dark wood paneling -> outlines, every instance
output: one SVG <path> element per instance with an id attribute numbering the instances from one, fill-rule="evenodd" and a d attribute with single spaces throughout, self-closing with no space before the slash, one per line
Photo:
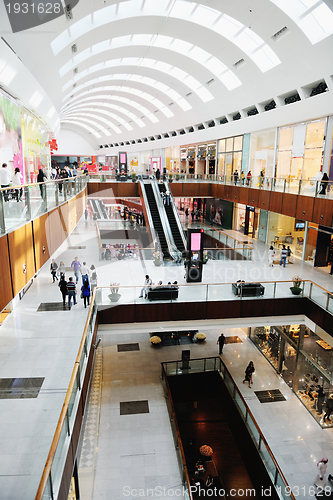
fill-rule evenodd
<path id="1" fill-rule="evenodd" d="M 250 206 L 259 207 L 259 200 L 260 190 L 258 189 L 250 189 L 252 188 L 248 189 L 248 205 Z"/>
<path id="2" fill-rule="evenodd" d="M 303 220 L 311 221 L 313 216 L 313 212 L 314 198 L 306 196 L 303 196 L 299 195 L 298 197 L 297 195 L 296 217 Z"/>
<path id="3" fill-rule="evenodd" d="M 271 195 L 270 191 L 259 190 L 259 198 L 258 207 L 261 209 L 266 210 L 270 210 L 270 195 Z"/>
<path id="4" fill-rule="evenodd" d="M 117 182 L 99 183 L 94 183 L 90 182 L 92 183 L 88 183 L 88 195 L 94 196 L 109 197 L 114 197 L 118 196 L 118 184 Z"/>
<path id="5" fill-rule="evenodd" d="M 153 302 L 149 303 L 137 304 L 135 308 L 135 322 L 143 322 L 150 321 L 148 322 L 165 321 L 169 321 L 171 317 L 171 303 L 156 303 Z"/>
<path id="6" fill-rule="evenodd" d="M 320 198 L 315 198 L 314 200 L 312 217 L 311 221 L 328 227 L 332 227 L 333 215 L 333 200 L 327 200 Z"/>
<path id="7" fill-rule="evenodd" d="M 0 264 L 0 272 L 1 276 L 0 283 L 0 311 L 4 309 L 8 303 L 12 300 L 13 296 L 10 266 L 8 248 L 8 242 L 7 235 L 5 235 L 0 238 L 0 253 L 1 257 Z"/>
<path id="8" fill-rule="evenodd" d="M 134 197 L 138 196 L 138 183 L 132 183 L 119 183 L 118 186 L 118 197 Z"/>
<path id="9" fill-rule="evenodd" d="M 249 189 L 238 187 L 236 188 L 239 194 L 239 203 L 241 203 L 247 205 L 248 205 L 248 201 Z"/>
<path id="10" fill-rule="evenodd" d="M 215 198 L 219 197 L 218 196 L 218 184 L 214 183 L 211 186 L 211 196 Z"/>
<path id="11" fill-rule="evenodd" d="M 199 197 L 199 187 L 200 189 L 199 183 L 184 183 L 183 186 L 183 196 L 186 197 Z"/>
<path id="12" fill-rule="evenodd" d="M 49 246 L 49 235 L 48 214 L 45 214 L 40 217 L 32 222 L 33 227 L 34 243 L 34 250 L 35 256 L 36 270 L 40 269 L 50 257 Z M 44 251 L 42 250 L 44 246 Z"/>
<path id="13" fill-rule="evenodd" d="M 209 183 L 201 183 L 199 184 L 200 190 L 199 188 L 200 197 L 204 198 L 210 196 L 211 196 L 211 184 Z"/>
<path id="14" fill-rule="evenodd" d="M 35 273 L 34 250 L 33 245 L 32 224 L 31 222 L 9 234 L 8 235 L 8 240 L 10 259 L 10 266 L 13 286 L 14 296 L 31 280 Z M 26 273 L 23 272 L 23 266 L 26 265 Z"/>
<path id="15" fill-rule="evenodd" d="M 219 184 L 217 190 L 217 198 L 222 199 L 224 199 L 225 193 L 225 186 L 221 184 Z"/>
<path id="16" fill-rule="evenodd" d="M 178 183 L 173 183 L 169 184 L 173 197 L 182 197 L 183 195 L 183 183 L 177 182 Z"/>
<path id="17" fill-rule="evenodd" d="M 291 217 L 296 217 L 296 210 L 297 196 L 292 194 L 287 193 L 283 193 L 283 197 L 281 209 L 280 213 L 287 215 Z"/>
<path id="18" fill-rule="evenodd" d="M 296 297 L 291 295 L 290 298 L 269 299 L 273 301 L 274 307 L 272 315 L 277 316 L 282 315 L 305 314 L 306 309 L 306 305 L 305 298 L 300 297 Z"/>
<path id="19" fill-rule="evenodd" d="M 73 471 L 74 463 L 74 458 L 72 452 L 72 447 L 70 444 L 64 468 L 57 500 L 68 500 L 68 494 Z"/>
<path id="20" fill-rule="evenodd" d="M 206 302 L 186 303 L 178 303 L 174 302 L 172 305 L 172 321 L 183 320 L 187 320 L 206 319 Z"/>
<path id="21" fill-rule="evenodd" d="M 277 192 L 273 191 L 271 192 L 270 201 L 270 211 L 277 213 L 281 213 L 282 208 L 283 194 L 282 192 Z"/>
<path id="22" fill-rule="evenodd" d="M 241 309 L 240 316 L 244 318 L 249 317 L 272 316 L 274 307 L 274 301 L 270 299 L 266 300 L 262 298 L 256 299 L 245 299 L 240 300 L 241 304 L 240 309 Z"/>
<path id="23" fill-rule="evenodd" d="M 103 306 L 103 308 L 99 309 L 98 314 L 98 318 L 99 324 L 106 324 L 129 323 L 133 323 L 135 320 L 135 305 L 122 305 L 124 306 L 117 305 L 113 306 Z M 146 317 L 145 321 L 150 319 Z"/>
<path id="24" fill-rule="evenodd" d="M 77 451 L 77 448 L 81 430 L 84 410 L 82 395 L 81 395 L 74 424 L 71 438 L 72 454 L 73 459 L 71 472 L 72 472 Z M 85 376 L 89 383 L 89 378 L 88 373 Z"/>
<path id="25" fill-rule="evenodd" d="M 230 318 L 236 318 L 240 317 L 240 300 L 233 300 L 229 301 L 218 301 L 220 302 L 211 301 L 207 302 L 207 319 Z M 231 288 L 231 283 L 230 286 Z"/>
<path id="26" fill-rule="evenodd" d="M 224 193 L 223 198 L 224 200 L 233 201 L 233 186 L 229 186 L 225 185 L 224 188 Z"/>

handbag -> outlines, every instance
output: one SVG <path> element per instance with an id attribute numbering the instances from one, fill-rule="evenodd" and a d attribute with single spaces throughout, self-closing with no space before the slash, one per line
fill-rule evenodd
<path id="1" fill-rule="evenodd" d="M 83 292 L 81 290 L 81 293 L 80 298 L 83 299 L 84 295 L 83 297 Z"/>

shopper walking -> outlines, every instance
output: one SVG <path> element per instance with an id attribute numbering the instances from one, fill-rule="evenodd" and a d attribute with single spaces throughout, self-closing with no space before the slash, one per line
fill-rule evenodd
<path id="1" fill-rule="evenodd" d="M 50 265 L 50 271 L 53 278 L 53 283 L 57 280 L 58 282 L 57 272 L 58 266 L 54 259 L 52 259 L 52 261 Z"/>
<path id="2" fill-rule="evenodd" d="M 67 288 L 67 283 L 65 280 L 64 275 L 61 275 L 60 280 L 58 285 L 62 294 L 63 300 L 63 304 L 65 307 L 66 302 Z"/>
<path id="3" fill-rule="evenodd" d="M 317 406 L 317 411 L 319 415 L 321 415 L 323 410 L 322 409 L 325 399 L 325 394 L 322 386 L 318 386 Z"/>
<path id="4" fill-rule="evenodd" d="M 288 253 L 286 248 L 284 244 L 283 247 L 281 251 L 280 266 L 283 264 L 284 269 L 285 268 L 287 256 Z"/>
<path id="5" fill-rule="evenodd" d="M 326 475 L 328 459 L 324 456 L 317 464 L 317 471 L 318 471 L 314 481 L 315 486 L 324 490 L 326 486 Z"/>
<path id="6" fill-rule="evenodd" d="M 84 284 L 85 280 L 89 281 L 89 270 L 86 266 L 86 262 L 83 262 L 83 263 L 80 269 L 81 274 L 82 278 L 82 284 Z"/>
<path id="7" fill-rule="evenodd" d="M 219 355 L 221 355 L 222 354 L 225 341 L 225 337 L 223 333 L 221 333 L 217 340 L 217 344 L 219 345 Z"/>
<path id="8" fill-rule="evenodd" d="M 269 266 L 272 267 L 273 267 L 274 263 L 274 259 L 275 251 L 272 245 L 271 245 L 269 249 L 268 254 Z"/>
<path id="9" fill-rule="evenodd" d="M 15 169 L 15 172 L 13 178 L 13 187 L 16 187 L 15 191 L 16 199 L 17 202 L 22 201 L 23 188 L 21 187 L 22 183 L 22 179 L 20 170 L 17 166 Z"/>
<path id="10" fill-rule="evenodd" d="M 69 309 L 71 306 L 71 299 L 73 298 L 74 305 L 78 304 L 77 303 L 76 296 L 76 286 L 74 282 L 72 277 L 70 277 L 68 282 L 67 284 L 68 302 Z"/>
<path id="11" fill-rule="evenodd" d="M 79 278 L 79 274 L 81 266 L 80 262 L 78 261 L 78 257 L 75 257 L 74 261 L 71 264 L 71 268 L 73 269 L 75 277 L 76 277 L 76 283 L 78 283 Z"/>
<path id="12" fill-rule="evenodd" d="M 94 265 L 91 265 L 90 269 L 91 271 L 90 285 L 91 287 L 91 295 L 92 295 L 94 290 L 97 286 L 97 274 L 96 269 Z"/>
<path id="13" fill-rule="evenodd" d="M 37 177 L 37 183 L 39 183 L 40 192 L 41 196 L 41 198 L 44 198 L 44 191 L 45 187 L 43 183 L 44 183 L 47 178 L 46 174 L 44 173 L 42 168 L 40 168 Z"/>
<path id="14" fill-rule="evenodd" d="M 84 282 L 84 283 L 81 288 L 81 298 L 83 298 L 85 309 L 90 303 L 90 288 L 88 280 L 86 279 Z"/>
<path id="15" fill-rule="evenodd" d="M 11 175 L 6 163 L 3 163 L 0 172 L 0 182 L 1 188 L 8 188 L 10 184 L 11 180 Z M 9 200 L 8 195 L 8 190 L 7 190 L 3 192 L 4 201 L 6 202 Z"/>
<path id="16" fill-rule="evenodd" d="M 66 268 L 63 262 L 61 261 L 59 265 L 58 272 L 61 280 L 62 275 L 65 279 L 65 277 Z"/>
<path id="17" fill-rule="evenodd" d="M 326 412 L 323 419 L 325 423 L 326 419 L 331 422 L 330 417 L 330 416 L 333 410 L 333 394 L 330 394 L 326 402 Z"/>
<path id="18" fill-rule="evenodd" d="M 243 384 L 246 382 L 248 382 L 248 387 L 251 388 L 251 382 L 253 385 L 253 382 L 252 377 L 255 370 L 253 361 L 250 361 L 245 371 L 245 379 L 243 380 Z"/>

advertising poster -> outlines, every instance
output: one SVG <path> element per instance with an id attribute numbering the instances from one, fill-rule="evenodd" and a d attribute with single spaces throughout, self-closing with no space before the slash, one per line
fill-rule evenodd
<path id="1" fill-rule="evenodd" d="M 14 173 L 15 168 L 19 168 L 22 173 L 23 171 L 22 137 L 21 122 L 21 108 L 17 104 L 0 94 L 0 165 L 7 163 L 9 169 Z"/>
<path id="2" fill-rule="evenodd" d="M 24 108 L 22 111 L 22 125 L 25 167 L 24 170 L 24 181 L 28 183 L 36 181 L 36 177 L 38 173 L 38 168 L 44 168 L 47 176 L 49 176 L 48 169 L 50 165 L 50 152 L 48 143 L 49 139 L 49 133 L 45 126 L 35 117 Z"/>

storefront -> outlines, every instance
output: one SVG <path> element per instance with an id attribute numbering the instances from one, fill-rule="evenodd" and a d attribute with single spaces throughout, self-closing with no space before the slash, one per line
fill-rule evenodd
<path id="1" fill-rule="evenodd" d="M 242 158 L 243 136 L 237 136 L 224 139 L 218 140 L 218 154 L 217 169 L 217 173 L 219 177 L 225 177 L 230 180 L 232 174 L 236 169 L 240 174 L 242 165 Z"/>
<path id="2" fill-rule="evenodd" d="M 305 257 L 305 261 L 316 267 L 320 267 L 325 270 L 333 274 L 333 228 L 330 228 L 313 223 L 309 223 L 306 246 Z"/>
<path id="3" fill-rule="evenodd" d="M 316 333 L 302 323 L 295 325 L 253 327 L 250 330 L 249 335 L 252 341 L 285 381 L 320 425 L 324 428 L 333 427 L 331 421 L 324 418 L 327 400 L 333 392 L 332 378 L 333 368 L 333 338 L 320 328 Z"/>
<path id="4" fill-rule="evenodd" d="M 233 225 L 233 229 L 240 232 L 253 238 L 257 238 L 259 233 L 259 225 L 260 209 L 247 205 L 236 203 L 234 205 Z"/>
<path id="5" fill-rule="evenodd" d="M 272 130 L 268 130 L 252 133 L 250 139 L 249 171 L 251 171 L 252 177 L 258 177 L 262 171 L 265 177 L 274 177 L 274 154 L 276 139 L 276 129 Z"/>
<path id="6" fill-rule="evenodd" d="M 270 212 L 268 220 L 267 243 L 274 246 L 276 250 L 280 250 L 283 244 L 291 249 L 291 257 L 290 262 L 293 262 L 294 257 L 302 259 L 305 233 L 305 221 L 272 212 Z"/>

